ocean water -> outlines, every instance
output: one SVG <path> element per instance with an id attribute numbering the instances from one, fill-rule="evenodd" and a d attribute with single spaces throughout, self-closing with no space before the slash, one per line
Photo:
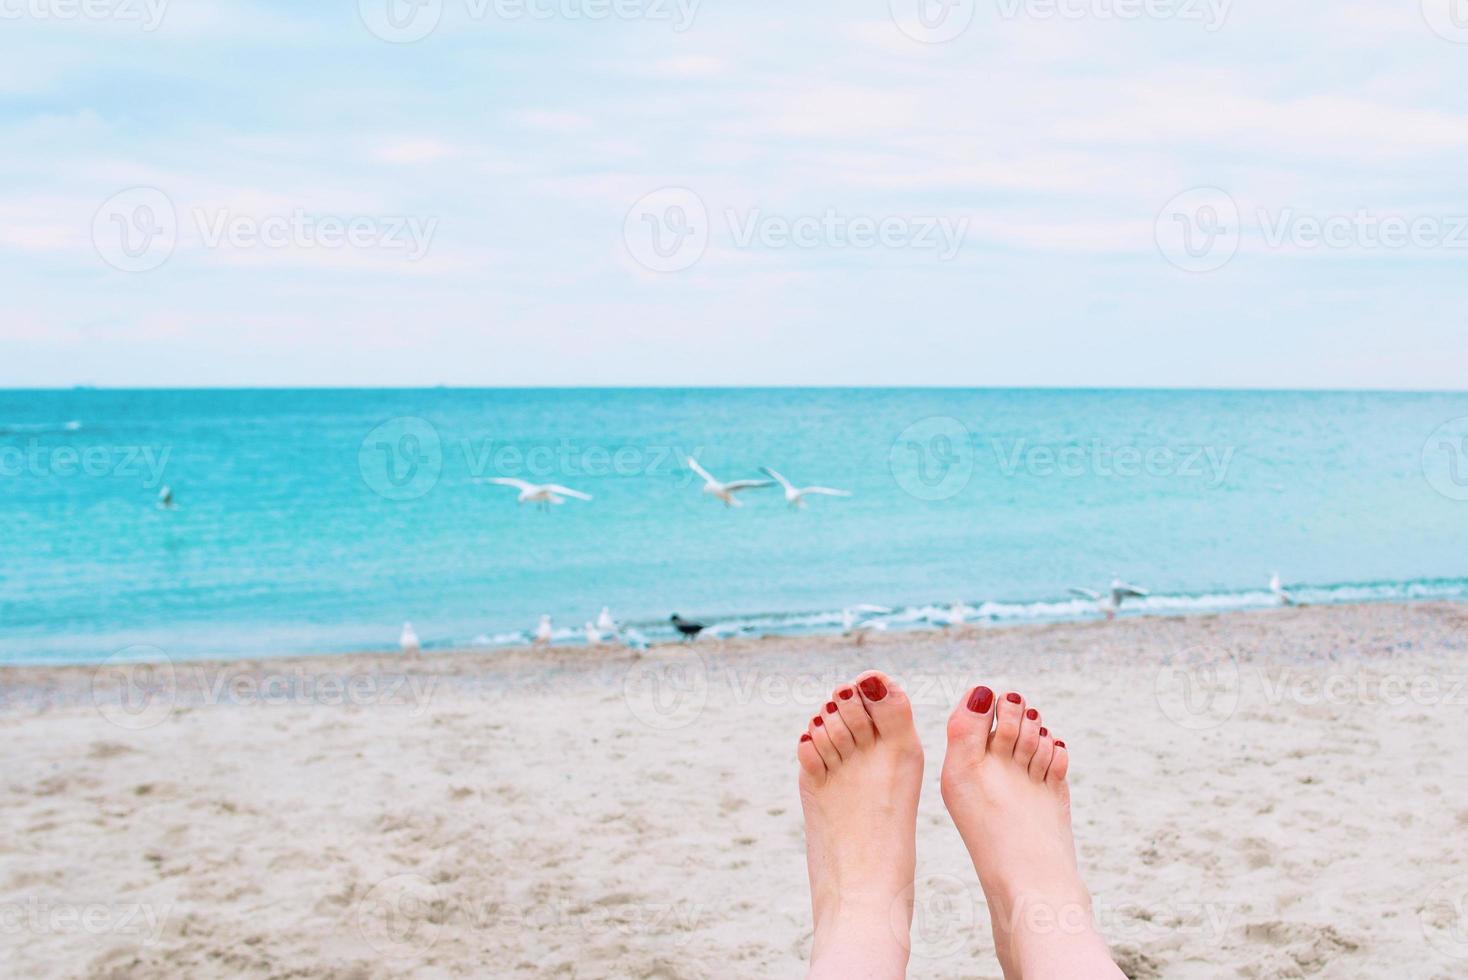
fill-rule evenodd
<path id="1" fill-rule="evenodd" d="M 736 631 L 777 632 L 838 629 L 842 607 L 861 602 L 891 607 L 894 626 L 921 626 L 933 608 L 961 602 L 985 623 L 1094 615 L 1067 587 L 1103 588 L 1116 574 L 1153 591 L 1124 615 L 1267 606 L 1272 570 L 1307 602 L 1468 594 L 1468 394 L 1005 390 L 298 390 L 0 391 L 0 662 L 97 661 L 142 644 L 176 657 L 393 649 L 403 620 L 412 620 L 426 647 L 517 643 L 545 612 L 570 643 L 603 605 L 656 640 L 674 611 Z M 721 480 L 753 478 L 768 464 L 795 480 L 852 490 L 851 498 L 815 497 L 803 511 L 788 508 L 778 490 L 751 490 L 734 510 L 705 495 L 681 460 L 692 453 Z M 542 510 L 483 480 L 497 475 L 564 484 L 594 496 Z M 172 487 L 176 508 L 157 506 L 160 486 Z"/>

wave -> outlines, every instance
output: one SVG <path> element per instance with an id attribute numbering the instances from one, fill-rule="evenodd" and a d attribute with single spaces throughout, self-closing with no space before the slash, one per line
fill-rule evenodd
<path id="1" fill-rule="evenodd" d="M 893 607 L 886 613 L 867 613 L 857 619 L 876 628 L 896 631 L 941 629 L 961 621 L 977 626 L 1091 620 L 1099 617 L 1095 603 L 1081 598 L 1045 598 L 1025 601 L 986 600 Z M 1287 586 L 1297 605 L 1340 605 L 1360 602 L 1468 599 L 1468 580 L 1438 579 L 1401 582 L 1345 583 Z M 1117 618 L 1194 615 L 1279 607 L 1280 601 L 1267 589 L 1216 592 L 1157 594 L 1125 601 Z M 810 612 L 774 613 L 707 619 L 706 633 L 715 637 L 830 635 L 843 632 L 846 620 L 842 609 Z M 650 641 L 675 640 L 678 635 L 664 620 L 626 623 Z M 530 635 L 524 630 L 475 637 L 474 646 L 509 646 L 527 643 Z M 584 642 L 581 629 L 555 629 L 553 643 Z"/>

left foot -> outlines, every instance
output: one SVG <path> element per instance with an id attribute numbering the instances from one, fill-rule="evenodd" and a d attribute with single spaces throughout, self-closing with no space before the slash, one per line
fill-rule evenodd
<path id="1" fill-rule="evenodd" d="M 901 978 L 907 966 L 915 868 L 916 812 L 923 771 L 923 755 L 906 696 L 887 675 L 871 671 L 836 691 L 810 723 L 799 744 L 800 792 L 805 819 L 809 872 L 815 928 L 809 976 L 839 978 Z"/>

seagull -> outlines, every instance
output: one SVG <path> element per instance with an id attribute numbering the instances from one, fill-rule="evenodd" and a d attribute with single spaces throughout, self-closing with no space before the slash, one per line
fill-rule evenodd
<path id="1" fill-rule="evenodd" d="M 645 636 L 635 629 L 628 628 L 623 634 L 623 638 L 627 647 L 634 650 L 646 650 L 649 644 Z"/>
<path id="2" fill-rule="evenodd" d="M 404 622 L 400 638 L 400 647 L 403 654 L 408 657 L 418 657 L 421 649 L 419 639 L 410 622 Z"/>
<path id="3" fill-rule="evenodd" d="M 553 637 L 551 618 L 548 614 L 543 614 L 540 618 L 538 625 L 533 635 L 533 644 L 541 646 L 549 645 Z"/>
<path id="4" fill-rule="evenodd" d="M 597 628 L 604 633 L 616 635 L 619 630 L 616 622 L 610 614 L 609 607 L 603 606 L 596 621 Z"/>
<path id="5" fill-rule="evenodd" d="M 543 510 L 548 510 L 550 506 L 564 503 L 565 497 L 588 501 L 592 499 L 591 495 L 557 484 L 534 484 L 515 478 L 497 477 L 476 482 L 482 482 L 515 488 L 520 491 L 517 498 L 519 504 L 534 502 Z"/>
<path id="6" fill-rule="evenodd" d="M 601 644 L 603 637 L 602 631 L 598 629 L 594 623 L 587 621 L 584 625 L 584 635 L 588 646 L 597 646 Z"/>
<path id="7" fill-rule="evenodd" d="M 843 635 L 855 636 L 857 646 L 863 646 L 867 637 L 871 632 L 887 630 L 887 624 L 884 620 L 863 617 L 869 615 L 878 615 L 890 613 L 892 609 L 868 604 L 861 604 L 845 608 L 842 613 Z"/>
<path id="8" fill-rule="evenodd" d="M 722 501 L 726 507 L 737 507 L 741 505 L 734 495 L 740 491 L 771 486 L 771 481 L 763 480 L 737 480 L 722 484 L 700 466 L 692 456 L 686 458 L 687 466 L 705 480 L 703 492 L 711 495 Z"/>
<path id="9" fill-rule="evenodd" d="M 1280 603 L 1285 606 L 1292 606 L 1296 604 L 1293 596 L 1287 591 L 1282 586 L 1281 580 L 1278 571 L 1272 573 L 1269 584 L 1269 588 L 1271 592 Z"/>
<path id="10" fill-rule="evenodd" d="M 157 500 L 157 505 L 160 509 L 169 510 L 175 509 L 175 504 L 171 487 L 164 485 L 160 490 Z"/>
<path id="11" fill-rule="evenodd" d="M 791 484 L 783 475 L 769 467 L 761 467 L 761 471 L 781 485 L 788 505 L 792 508 L 799 509 L 805 506 L 804 495 L 813 494 L 840 497 L 849 497 L 853 494 L 848 491 L 819 486 L 811 486 L 798 488 Z"/>
<path id="12" fill-rule="evenodd" d="M 1115 577 L 1111 585 L 1110 592 L 1104 595 L 1091 589 L 1073 587 L 1069 589 L 1070 594 L 1089 599 L 1095 603 L 1098 609 L 1108 622 L 1115 618 L 1119 609 L 1126 598 L 1138 598 L 1145 597 L 1149 594 L 1146 590 L 1130 585 Z"/>
<path id="13" fill-rule="evenodd" d="M 675 613 L 670 616 L 670 620 L 678 632 L 682 635 L 685 640 L 694 640 L 705 628 L 704 624 L 683 619 L 679 614 Z"/>
<path id="14" fill-rule="evenodd" d="M 1125 583 L 1118 577 L 1114 577 L 1111 586 L 1111 595 L 1113 603 L 1118 610 L 1126 598 L 1143 598 L 1149 595 L 1147 590 Z"/>

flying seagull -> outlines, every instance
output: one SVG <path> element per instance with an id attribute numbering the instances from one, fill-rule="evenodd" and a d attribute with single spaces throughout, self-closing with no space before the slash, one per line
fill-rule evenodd
<path id="1" fill-rule="evenodd" d="M 481 481 L 487 483 L 515 488 L 520 491 L 517 498 L 518 504 L 535 503 L 543 510 L 547 510 L 552 505 L 562 504 L 567 497 L 587 501 L 592 499 L 591 495 L 557 484 L 534 484 L 516 478 L 496 477 Z"/>
<path id="2" fill-rule="evenodd" d="M 1108 621 L 1113 620 L 1125 599 L 1146 597 L 1149 593 L 1145 590 L 1122 582 L 1119 578 L 1114 578 L 1109 592 L 1105 595 L 1090 589 L 1073 587 L 1068 590 L 1073 595 L 1089 599 L 1095 603 L 1098 609 Z"/>
<path id="3" fill-rule="evenodd" d="M 692 456 L 686 458 L 687 466 L 706 481 L 702 491 L 715 497 L 724 503 L 726 507 L 736 507 L 742 505 L 733 495 L 745 490 L 772 486 L 771 480 L 737 480 L 722 484 L 700 466 Z"/>
<path id="4" fill-rule="evenodd" d="M 547 614 L 543 614 L 540 618 L 538 625 L 533 635 L 533 644 L 540 646 L 545 646 L 551 643 L 553 636 L 551 617 Z"/>
<path id="5" fill-rule="evenodd" d="M 1292 606 L 1296 604 L 1294 596 L 1283 588 L 1278 571 L 1272 573 L 1269 584 L 1269 588 L 1271 592 L 1280 603 L 1285 606 Z"/>
<path id="6" fill-rule="evenodd" d="M 165 485 L 160 490 L 157 500 L 157 505 L 160 509 L 171 510 L 176 507 L 171 487 Z"/>
<path id="7" fill-rule="evenodd" d="M 684 619 L 679 614 L 675 613 L 670 616 L 670 620 L 678 632 L 682 635 L 685 640 L 694 640 L 705 628 L 704 624 Z"/>
<path id="8" fill-rule="evenodd" d="M 404 622 L 400 638 L 400 647 L 403 654 L 409 657 L 418 657 L 421 649 L 419 639 L 410 622 Z"/>
<path id="9" fill-rule="evenodd" d="M 797 487 L 792 484 L 783 475 L 769 467 L 761 467 L 762 472 L 769 476 L 783 488 L 786 501 L 791 508 L 799 509 L 805 506 L 805 496 L 809 494 L 833 496 L 838 497 L 850 497 L 852 492 L 820 486 Z"/>

